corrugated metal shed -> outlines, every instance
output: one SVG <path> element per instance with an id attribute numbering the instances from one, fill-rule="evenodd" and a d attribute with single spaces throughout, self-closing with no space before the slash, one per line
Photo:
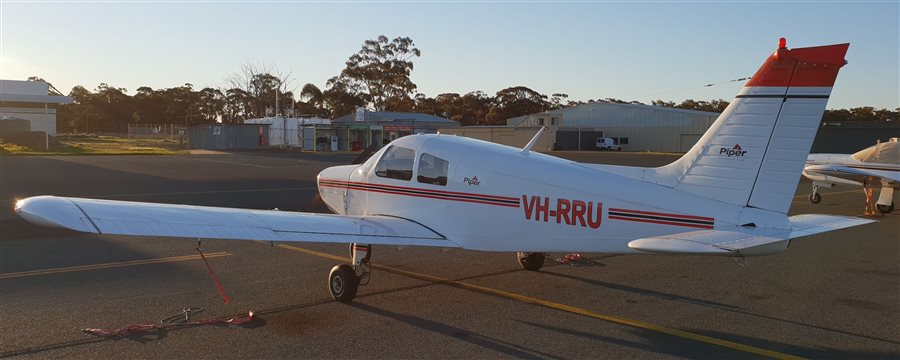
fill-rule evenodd
<path id="1" fill-rule="evenodd" d="M 661 107 L 638 104 L 625 104 L 601 102 L 594 102 L 577 106 L 550 111 L 544 113 L 517 117 L 506 120 L 508 126 L 540 126 L 536 123 L 541 117 L 536 115 L 547 114 L 558 115 L 562 117 L 560 126 L 569 127 L 596 128 L 603 131 L 605 136 L 620 139 L 624 150 L 635 151 L 686 152 L 700 137 L 718 117 L 720 113 Z"/>
<path id="2" fill-rule="evenodd" d="M 519 148 L 523 148 L 535 135 L 540 129 L 540 127 L 518 127 L 496 126 L 468 126 L 464 127 L 451 127 L 438 129 L 441 134 L 455 135 L 468 137 L 514 147 Z M 556 137 L 555 130 L 547 129 L 532 148 L 536 151 L 548 151 L 553 150 L 554 140 Z"/>
<path id="3" fill-rule="evenodd" d="M 189 141 L 189 148 L 194 149 L 220 150 L 235 149 L 260 149 L 269 147 L 269 133 L 267 124 L 203 124 L 199 125 L 190 126 L 188 131 Z"/>

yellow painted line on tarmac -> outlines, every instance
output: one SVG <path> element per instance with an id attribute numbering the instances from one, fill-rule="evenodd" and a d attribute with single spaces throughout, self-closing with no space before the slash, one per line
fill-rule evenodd
<path id="1" fill-rule="evenodd" d="M 201 259 L 201 255 L 189 255 L 161 258 L 138 260 L 119 262 L 85 265 L 59 268 L 35 270 L 29 271 L 9 273 L 0 273 L 0 280 L 5 279 L 55 274 L 62 273 L 83 271 L 133 266 L 175 262 L 197 260 Z M 207 258 L 213 258 L 218 257 L 229 256 L 232 254 L 225 252 L 218 252 L 214 253 L 204 254 Z"/>
<path id="2" fill-rule="evenodd" d="M 777 359 L 804 359 L 799 357 L 739 343 L 649 323 L 610 315 L 602 314 L 573 306 L 548 301 L 510 292 L 428 275 L 372 264 L 373 268 L 392 273 L 430 282 L 438 283 L 514 300 L 535 305 L 632 327 L 657 332 L 736 350 Z M 279 244 L 278 247 L 289 250 L 343 262 L 351 261 L 349 258 L 338 256 L 284 244 Z"/>

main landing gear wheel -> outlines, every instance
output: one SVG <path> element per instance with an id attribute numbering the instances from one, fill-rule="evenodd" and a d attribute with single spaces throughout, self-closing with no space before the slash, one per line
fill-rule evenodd
<path id="1" fill-rule="evenodd" d="M 329 290 L 333 299 L 342 302 L 349 302 L 356 296 L 360 279 L 356 276 L 354 269 L 350 265 L 343 264 L 333 267 L 329 276 Z"/>
<path id="2" fill-rule="evenodd" d="M 370 262 L 371 254 L 371 245 L 351 243 L 350 246 L 352 265 L 343 264 L 335 266 L 330 272 L 328 282 L 329 291 L 333 299 L 342 302 L 348 302 L 354 299 L 357 293 L 359 286 L 363 286 L 367 284 L 370 278 L 371 270 Z"/>
<path id="3" fill-rule="evenodd" d="M 894 209 L 894 202 L 892 201 L 890 205 L 886 205 L 876 204 L 877 209 L 880 213 L 885 214 L 891 213 Z"/>
<path id="4" fill-rule="evenodd" d="M 533 253 L 523 252 L 517 252 L 517 259 L 521 267 L 527 270 L 534 271 L 538 270 L 544 265 L 545 259 L 545 254 L 538 252 Z"/>

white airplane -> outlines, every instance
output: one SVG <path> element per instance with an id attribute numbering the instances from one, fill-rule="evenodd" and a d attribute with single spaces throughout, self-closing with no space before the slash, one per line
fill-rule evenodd
<path id="1" fill-rule="evenodd" d="M 877 144 L 852 154 L 810 154 L 803 171 L 803 175 L 813 181 L 812 192 L 809 197 L 810 202 L 818 204 L 821 200 L 821 196 L 818 192 L 820 187 L 831 188 L 838 184 L 873 187 L 881 187 L 880 193 L 875 206 L 880 213 L 885 214 L 892 212 L 894 208 L 893 197 L 894 190 L 900 187 L 900 144 L 895 136 L 887 142 Z"/>
<path id="2" fill-rule="evenodd" d="M 654 168 L 583 164 L 531 151 L 542 130 L 522 149 L 462 137 L 443 135 L 413 135 L 397 139 L 362 164 L 330 167 L 318 175 L 319 194 L 335 215 L 38 196 L 16 201 L 15 212 L 32 223 L 98 234 L 300 242 L 350 243 L 352 263 L 334 266 L 327 281 L 333 299 L 350 302 L 370 272 L 371 245 L 426 246 L 516 253 L 520 265 L 529 271 L 542 268 L 546 252 L 568 252 L 694 254 L 740 257 L 764 255 L 786 250 L 792 239 L 872 222 L 866 219 L 828 215 L 786 215 L 828 98 L 849 44 L 787 49 L 784 40 L 690 152 L 670 165 Z"/>

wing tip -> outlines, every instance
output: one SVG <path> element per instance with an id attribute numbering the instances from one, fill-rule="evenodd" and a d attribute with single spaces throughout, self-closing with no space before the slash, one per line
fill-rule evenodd
<path id="1" fill-rule="evenodd" d="M 813 235 L 854 227 L 873 223 L 877 222 L 877 220 L 852 216 L 815 214 L 802 214 L 789 217 L 791 224 L 791 233 L 790 238 L 793 239 Z"/>
<path id="2" fill-rule="evenodd" d="M 61 228 L 90 233 L 99 233 L 94 227 L 84 222 L 84 214 L 73 201 L 67 198 L 47 195 L 30 197 L 25 199 L 17 200 L 14 207 L 14 212 L 27 221 L 34 224 L 42 226 Z"/>

